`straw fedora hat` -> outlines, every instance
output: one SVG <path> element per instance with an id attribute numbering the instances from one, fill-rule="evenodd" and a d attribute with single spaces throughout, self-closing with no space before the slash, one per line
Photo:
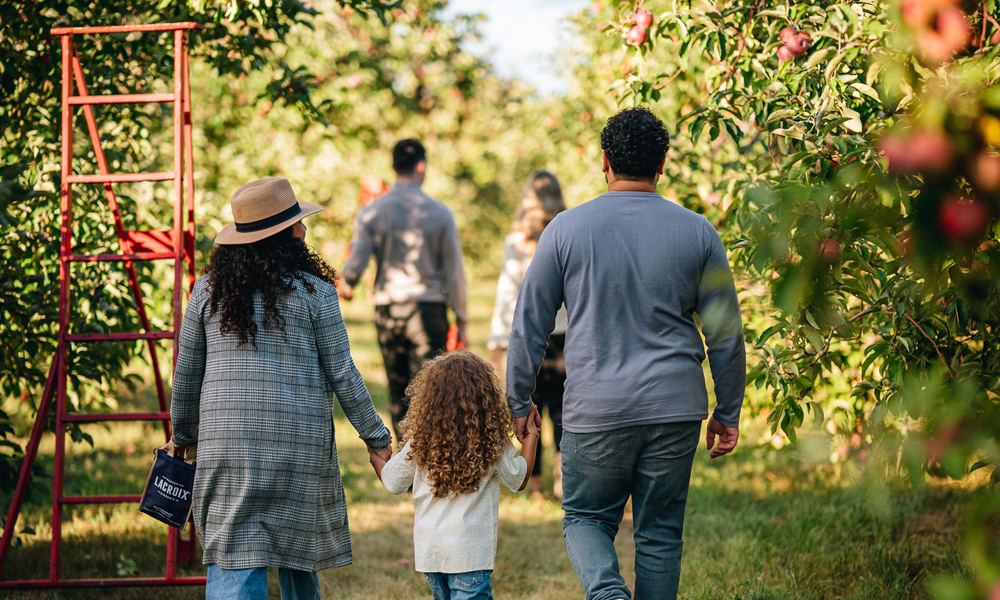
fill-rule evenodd
<path id="1" fill-rule="evenodd" d="M 224 227 L 215 239 L 215 243 L 221 245 L 247 244 L 261 240 L 281 231 L 308 216 L 324 209 L 319 205 L 298 201 L 288 180 L 280 177 L 270 177 L 251 182 L 240 187 L 231 197 L 231 206 L 234 222 Z"/>

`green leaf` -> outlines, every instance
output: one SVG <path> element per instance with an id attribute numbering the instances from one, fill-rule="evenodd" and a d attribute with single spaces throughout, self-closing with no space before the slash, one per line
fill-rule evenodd
<path id="1" fill-rule="evenodd" d="M 871 86 L 859 82 L 854 82 L 850 86 L 856 89 L 863 94 L 871 98 L 877 102 L 881 104 L 881 100 L 878 94 Z"/>

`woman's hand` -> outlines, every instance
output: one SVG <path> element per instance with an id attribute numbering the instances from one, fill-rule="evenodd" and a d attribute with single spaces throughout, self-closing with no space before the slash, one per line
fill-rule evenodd
<path id="1" fill-rule="evenodd" d="M 196 457 L 197 445 L 187 446 L 181 446 L 177 445 L 171 440 L 159 448 L 159 449 L 167 452 L 170 456 L 174 456 L 182 458 L 192 463 Z"/>

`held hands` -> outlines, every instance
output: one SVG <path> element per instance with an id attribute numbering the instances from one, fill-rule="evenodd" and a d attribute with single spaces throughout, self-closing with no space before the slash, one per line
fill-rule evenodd
<path id="1" fill-rule="evenodd" d="M 388 462 L 392 455 L 391 443 L 384 448 L 379 450 L 375 450 L 368 446 L 368 451 L 370 455 L 370 458 L 374 459 L 375 457 L 379 458 L 383 462 Z"/>
<path id="2" fill-rule="evenodd" d="M 527 416 L 525 424 L 525 436 L 533 435 L 537 438 L 540 437 L 540 431 L 539 427 L 541 419 L 536 405 L 532 404 L 531 410 Z"/>
<path id="3" fill-rule="evenodd" d="M 713 459 L 730 453 L 736 448 L 739 437 L 739 428 L 725 426 L 716 421 L 713 416 L 708 420 L 706 438 L 707 449 L 711 450 L 710 458 Z M 717 435 L 719 439 L 718 445 L 715 445 Z"/>
<path id="4" fill-rule="evenodd" d="M 522 417 L 518 417 L 514 419 L 515 435 L 519 443 L 523 444 L 527 431 L 527 424 L 529 420 L 533 423 L 536 433 L 541 425 L 541 418 L 536 406 L 532 402 L 532 407 L 528 414 Z"/>
<path id="5" fill-rule="evenodd" d="M 376 450 L 366 444 L 367 449 L 369 453 L 369 461 L 380 481 L 382 478 L 381 474 L 382 470 L 386 464 L 392 457 L 392 442 L 390 437 L 390 443 L 384 448 Z"/>

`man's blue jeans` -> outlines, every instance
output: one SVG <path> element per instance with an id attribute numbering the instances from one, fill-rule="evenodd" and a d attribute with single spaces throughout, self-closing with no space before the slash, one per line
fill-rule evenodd
<path id="1" fill-rule="evenodd" d="M 491 578 L 491 571 L 485 570 L 461 573 L 424 573 L 426 579 L 432 592 L 433 600 L 493 600 Z"/>
<path id="2" fill-rule="evenodd" d="M 267 571 L 264 567 L 232 570 L 218 568 L 215 564 L 210 564 L 208 568 L 206 590 L 206 600 L 267 600 L 268 596 Z M 315 572 L 280 568 L 278 574 L 282 600 L 320 600 L 319 575 Z"/>
<path id="3" fill-rule="evenodd" d="M 584 589 L 587 600 L 618 600 L 632 597 L 620 573 L 614 542 L 628 499 L 632 498 L 635 545 L 635 600 L 675 600 L 678 591 L 684 515 L 693 459 L 701 428 L 701 421 L 629 427 L 605 432 L 580 434 L 565 431 L 561 445 L 564 494 L 562 500 L 564 512 L 563 529 L 569 556 Z"/>

